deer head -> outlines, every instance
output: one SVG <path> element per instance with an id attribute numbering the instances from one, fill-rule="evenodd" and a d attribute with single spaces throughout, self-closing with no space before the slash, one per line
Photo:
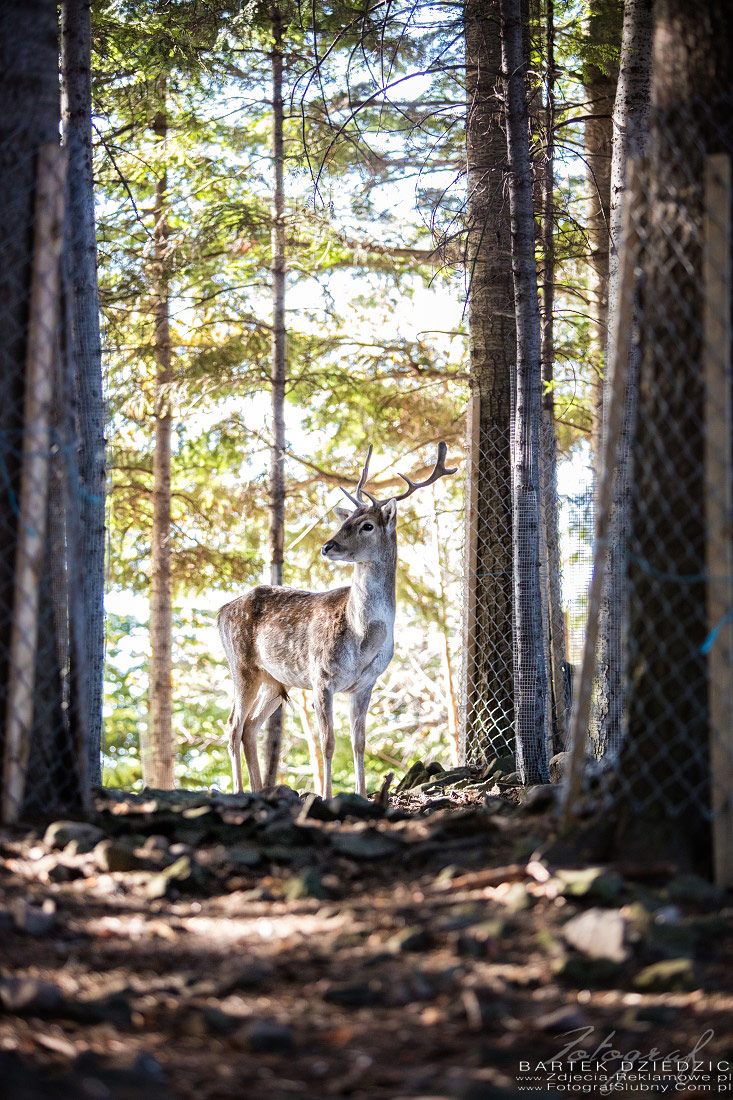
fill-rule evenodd
<path id="1" fill-rule="evenodd" d="M 354 510 L 337 507 L 333 509 L 343 524 L 334 537 L 324 544 L 321 551 L 322 555 L 331 561 L 356 562 L 379 562 L 393 556 L 396 543 L 396 528 L 397 502 L 405 499 L 419 489 L 430 485 L 441 477 L 455 473 L 456 469 L 445 469 L 446 444 L 442 441 L 438 447 L 437 461 L 431 474 L 425 481 L 414 483 L 402 473 L 398 475 L 407 483 L 407 489 L 398 495 L 379 501 L 365 488 L 372 449 L 370 445 L 354 497 L 342 487 L 342 491 L 355 506 Z"/>

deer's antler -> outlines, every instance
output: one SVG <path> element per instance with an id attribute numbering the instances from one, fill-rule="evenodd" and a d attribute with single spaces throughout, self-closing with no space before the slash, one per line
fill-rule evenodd
<path id="1" fill-rule="evenodd" d="M 354 496 L 342 487 L 340 487 L 342 492 L 358 507 L 364 503 L 364 493 L 371 500 L 374 505 L 378 503 L 375 499 L 364 487 L 368 477 L 368 470 L 373 448 L 370 443 L 366 458 L 356 490 L 356 496 Z"/>
<path id="2" fill-rule="evenodd" d="M 372 504 L 376 507 L 383 507 L 390 500 L 400 501 L 406 499 L 419 489 L 428 486 L 442 477 L 454 474 L 458 468 L 446 469 L 445 462 L 448 445 L 444 442 L 439 442 L 437 458 L 433 471 L 427 479 L 421 482 L 412 482 L 405 474 L 397 474 L 408 485 L 407 489 L 398 496 L 392 496 L 379 502 L 365 487 L 368 476 L 368 469 L 373 447 L 369 446 L 367 457 L 356 490 L 356 496 L 352 496 L 348 491 L 342 488 L 341 490 L 355 505 L 360 506 L 364 503 L 364 496 L 368 497 Z"/>
<path id="3" fill-rule="evenodd" d="M 396 502 L 407 498 L 419 489 L 427 486 L 433 483 L 442 477 L 454 474 L 458 468 L 446 469 L 445 465 L 445 461 L 447 450 L 447 444 L 443 442 L 438 443 L 438 450 L 437 459 L 433 471 L 427 479 L 421 482 L 412 482 L 407 476 L 400 473 L 398 475 L 406 483 L 408 487 L 403 493 L 393 498 Z"/>

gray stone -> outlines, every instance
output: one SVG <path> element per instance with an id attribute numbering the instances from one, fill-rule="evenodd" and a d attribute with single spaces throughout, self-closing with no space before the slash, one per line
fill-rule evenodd
<path id="1" fill-rule="evenodd" d="M 615 962 L 623 962 L 630 954 L 624 943 L 626 921 L 619 911 L 610 909 L 592 908 L 572 918 L 563 926 L 562 935 L 569 945 L 592 959 L 609 959 Z"/>
<path id="2" fill-rule="evenodd" d="M 330 838 L 332 847 L 340 854 L 358 860 L 367 860 L 387 858 L 393 855 L 397 849 L 393 842 L 375 831 L 367 831 L 360 833 L 348 833 L 340 834 L 334 833 Z"/>
<path id="3" fill-rule="evenodd" d="M 533 903 L 533 899 L 529 893 L 525 884 L 518 882 L 514 882 L 509 888 L 500 898 L 501 903 L 511 912 L 515 913 L 530 908 Z"/>
<path id="4" fill-rule="evenodd" d="M 553 809 L 557 803 L 558 789 L 551 784 L 539 784 L 528 787 L 519 805 L 524 813 L 542 813 Z"/>
<path id="5" fill-rule="evenodd" d="M 323 997 L 327 1002 L 345 1007 L 365 1007 L 384 1003 L 384 992 L 380 982 L 371 981 L 367 983 L 353 984 L 333 984 L 324 992 Z"/>
<path id="6" fill-rule="evenodd" d="M 624 881 L 621 875 L 612 871 L 607 871 L 600 867 L 591 867 L 579 869 L 558 869 L 554 876 L 559 879 L 562 885 L 561 890 L 562 894 L 567 897 L 587 897 L 609 902 L 616 899 L 624 886 Z"/>
<path id="7" fill-rule="evenodd" d="M 94 849 L 93 855 L 98 866 L 102 871 L 111 873 L 138 870 L 144 866 L 144 861 L 137 857 L 131 847 L 118 841 L 110 840 L 102 840 Z"/>
<path id="8" fill-rule="evenodd" d="M 570 755 L 567 751 L 556 753 L 551 759 L 549 765 L 550 779 L 551 783 L 559 783 L 563 778 L 569 765 Z"/>
<path id="9" fill-rule="evenodd" d="M 152 876 L 147 885 L 146 891 L 148 898 L 155 899 L 165 897 L 173 885 L 179 885 L 188 887 L 200 885 L 202 875 L 201 868 L 191 860 L 189 856 L 184 855 L 159 873 Z"/>
<path id="10" fill-rule="evenodd" d="M 309 793 L 306 797 L 299 815 L 298 820 L 334 821 L 338 819 L 338 816 L 320 796 L 314 793 Z"/>
<path id="11" fill-rule="evenodd" d="M 693 873 L 686 873 L 677 875 L 668 882 L 667 889 L 670 898 L 676 902 L 705 906 L 711 906 L 719 904 L 724 896 L 724 892 L 709 881 Z"/>
<path id="12" fill-rule="evenodd" d="M 397 793 L 410 790 L 419 784 L 425 782 L 430 778 L 423 761 L 418 760 L 414 762 L 396 788 Z"/>
<path id="13" fill-rule="evenodd" d="M 5 1012 L 17 1015 L 37 1015 L 42 1016 L 58 1014 L 65 1002 L 64 996 L 56 985 L 30 978 L 7 978 L 0 980 L 0 1003 Z"/>
<path id="14" fill-rule="evenodd" d="M 16 929 L 29 935 L 38 936 L 46 935 L 54 929 L 56 922 L 55 904 L 48 898 L 41 907 L 33 906 L 24 899 L 15 899 L 10 906 Z"/>
<path id="15" fill-rule="evenodd" d="M 300 873 L 287 880 L 284 886 L 284 896 L 290 900 L 298 900 L 304 898 L 327 899 L 329 894 L 323 883 L 321 876 L 318 871 L 313 868 L 307 868 Z"/>
<path id="16" fill-rule="evenodd" d="M 256 867 L 262 860 L 262 852 L 260 848 L 254 845 L 237 845 L 226 849 L 225 854 L 226 861 L 236 867 Z"/>
<path id="17" fill-rule="evenodd" d="M 389 945 L 392 950 L 404 952 L 419 952 L 430 950 L 435 944 L 434 936 L 428 929 L 421 926 L 404 928 L 389 941 Z"/>
<path id="18" fill-rule="evenodd" d="M 617 978 L 622 965 L 607 958 L 593 959 L 587 956 L 570 954 L 552 962 L 552 969 L 557 978 L 570 984 L 585 987 L 605 986 L 613 983 Z"/>
<path id="19" fill-rule="evenodd" d="M 65 848 L 70 842 L 75 842 L 77 846 L 76 851 L 81 852 L 91 851 L 98 842 L 105 837 L 104 830 L 90 823 L 64 820 L 60 820 L 49 825 L 44 835 L 44 844 L 48 847 L 58 849 Z"/>
<path id="20" fill-rule="evenodd" d="M 327 805 L 336 818 L 343 820 L 352 817 L 361 820 L 368 820 L 382 818 L 385 814 L 385 808 L 380 803 L 371 801 L 355 793 L 340 793 L 328 800 Z"/>
<path id="21" fill-rule="evenodd" d="M 242 1028 L 239 1035 L 244 1042 L 245 1047 L 252 1053 L 269 1053 L 288 1054 L 294 1052 L 295 1046 L 292 1030 L 288 1026 L 271 1019 L 258 1019 L 249 1023 Z"/>
<path id="22" fill-rule="evenodd" d="M 145 840 L 142 846 L 142 850 L 146 853 L 167 852 L 170 846 L 168 838 L 163 835 L 155 834 L 150 834 Z"/>
<path id="23" fill-rule="evenodd" d="M 245 964 L 235 965 L 232 971 L 216 985 L 216 996 L 224 997 L 238 990 L 253 990 L 261 988 L 275 976 L 275 969 L 270 963 L 260 960 L 254 960 Z"/>
<path id="24" fill-rule="evenodd" d="M 684 992 L 696 989 L 698 985 L 692 961 L 688 958 L 678 958 L 658 962 L 646 967 L 635 976 L 633 984 L 636 989 L 643 992 Z"/>
<path id="25" fill-rule="evenodd" d="M 49 882 L 56 883 L 66 883 L 84 877 L 81 869 L 77 867 L 68 865 L 61 862 L 55 862 L 48 870 L 47 874 Z"/>
<path id="26" fill-rule="evenodd" d="M 494 815 L 501 812 L 507 808 L 507 800 L 499 796 L 486 794 L 483 799 L 482 807 L 483 812 L 490 816 Z"/>

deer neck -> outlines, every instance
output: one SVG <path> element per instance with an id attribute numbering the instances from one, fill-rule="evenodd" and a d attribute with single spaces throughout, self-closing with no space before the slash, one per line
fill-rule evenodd
<path id="1" fill-rule="evenodd" d="M 386 560 L 375 562 L 354 562 L 352 582 L 348 600 L 347 614 L 352 629 L 360 636 L 365 636 L 373 622 L 383 622 L 391 632 L 394 620 L 396 603 L 395 592 L 395 581 L 397 552 L 394 544 Z"/>

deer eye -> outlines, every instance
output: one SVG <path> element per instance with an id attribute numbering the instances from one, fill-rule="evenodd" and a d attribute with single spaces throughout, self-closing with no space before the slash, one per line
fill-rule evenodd
<path id="1" fill-rule="evenodd" d="M 368 531 L 372 531 L 374 528 L 372 524 L 368 523 L 367 523 L 363 525 L 362 526 L 361 530 L 365 532 Z"/>

